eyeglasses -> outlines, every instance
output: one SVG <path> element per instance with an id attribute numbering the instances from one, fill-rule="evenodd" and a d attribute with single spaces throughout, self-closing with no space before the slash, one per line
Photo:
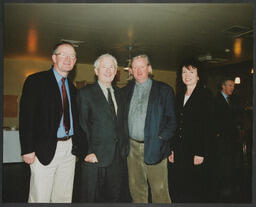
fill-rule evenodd
<path id="1" fill-rule="evenodd" d="M 63 58 L 69 57 L 71 59 L 75 59 L 76 57 L 76 55 L 68 54 L 63 53 L 61 52 L 62 53 L 57 53 L 54 55 L 58 55 Z"/>

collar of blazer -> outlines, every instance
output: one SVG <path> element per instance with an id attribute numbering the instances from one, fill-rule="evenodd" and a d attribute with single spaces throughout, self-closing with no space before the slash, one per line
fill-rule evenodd
<path id="1" fill-rule="evenodd" d="M 231 105 L 227 103 L 227 100 L 226 99 L 221 92 L 218 92 L 218 95 L 223 105 L 227 106 L 229 108 Z"/>
<path id="2" fill-rule="evenodd" d="M 192 93 L 187 101 L 185 105 L 184 104 L 184 100 L 186 91 L 185 91 L 179 96 L 178 101 L 179 104 L 181 108 L 186 108 L 190 105 L 194 98 L 198 93 L 199 89 L 200 91 L 200 86 L 197 84 Z"/>
<path id="3" fill-rule="evenodd" d="M 102 104 L 103 107 L 105 107 L 109 114 L 112 116 L 112 114 L 111 110 L 109 106 L 109 104 L 100 86 L 97 81 L 93 84 L 94 92 L 94 98 L 96 98 L 98 102 L 98 103 Z M 114 90 L 114 93 L 117 105 L 117 116 L 119 115 L 120 99 L 120 95 L 118 90 L 117 87 L 113 86 L 112 86 Z"/>
<path id="4" fill-rule="evenodd" d="M 151 112 L 152 107 L 153 103 L 156 98 L 157 94 L 158 96 L 157 81 L 152 79 L 151 78 L 152 82 L 151 89 L 150 91 L 148 103 L 147 114 Z M 128 104 L 127 102 L 128 106 L 127 108 L 128 110 L 128 114 L 129 112 L 131 99 L 132 97 L 135 85 L 135 79 L 134 79 L 130 81 L 127 86 L 128 88 L 127 96 L 128 98 Z"/>
<path id="5" fill-rule="evenodd" d="M 61 96 L 57 81 L 54 74 L 53 69 L 52 67 L 49 71 L 49 80 L 47 84 L 47 86 L 51 92 L 55 97 L 58 104 L 62 107 L 61 100 Z"/>
<path id="6" fill-rule="evenodd" d="M 47 81 L 47 86 L 51 92 L 51 93 L 55 98 L 55 102 L 58 106 L 57 108 L 59 109 L 58 113 L 59 113 L 61 117 L 62 113 L 62 102 L 60 90 L 56 79 L 53 70 L 53 66 L 52 68 L 48 70 L 48 77 L 49 81 Z M 71 110 L 73 114 L 73 112 L 75 104 L 74 102 L 75 98 L 74 97 L 76 90 L 73 85 L 69 78 L 67 77 L 69 88 L 70 99 L 72 110 Z"/>

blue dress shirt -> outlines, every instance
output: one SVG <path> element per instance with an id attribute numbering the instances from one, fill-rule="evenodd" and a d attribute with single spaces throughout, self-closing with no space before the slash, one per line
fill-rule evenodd
<path id="1" fill-rule="evenodd" d="M 62 116 L 57 133 L 57 138 L 61 138 L 65 136 L 72 136 L 74 134 L 73 129 L 73 120 L 72 115 L 71 108 L 70 93 L 67 79 L 65 79 L 65 85 L 67 93 L 69 104 L 70 120 L 70 129 L 68 134 L 65 133 L 65 129 L 63 123 L 63 114 Z M 61 96 L 61 100 L 62 98 L 62 88 L 61 90 L 62 83 L 61 79 L 63 78 L 53 67 L 53 70 L 55 77 L 57 81 Z"/>
<path id="2" fill-rule="evenodd" d="M 228 98 L 227 100 L 228 96 L 222 91 L 221 92 L 225 99 L 228 104 Z"/>

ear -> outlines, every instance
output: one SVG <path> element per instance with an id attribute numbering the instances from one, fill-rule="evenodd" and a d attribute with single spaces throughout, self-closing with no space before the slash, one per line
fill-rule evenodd
<path id="1" fill-rule="evenodd" d="M 74 66 L 77 60 L 77 58 L 75 58 L 74 61 Z"/>
<path id="2" fill-rule="evenodd" d="M 98 76 L 98 69 L 95 68 L 94 70 L 96 75 Z"/>
<path id="3" fill-rule="evenodd" d="M 148 65 L 148 72 L 151 73 L 152 73 L 152 66 L 150 65 Z"/>
<path id="4" fill-rule="evenodd" d="M 53 53 L 52 58 L 53 63 L 56 63 L 56 55 L 54 54 Z"/>
<path id="5" fill-rule="evenodd" d="M 117 73 L 117 69 L 116 67 L 114 74 L 116 75 Z"/>
<path id="6" fill-rule="evenodd" d="M 133 74 L 133 72 L 131 68 L 129 68 L 130 75 L 131 74 Z"/>

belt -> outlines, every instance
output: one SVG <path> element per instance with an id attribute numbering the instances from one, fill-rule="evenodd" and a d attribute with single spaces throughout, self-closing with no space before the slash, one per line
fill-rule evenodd
<path id="1" fill-rule="evenodd" d="M 144 143 L 143 139 L 142 141 L 131 138 L 130 139 L 138 143 Z"/>
<path id="2" fill-rule="evenodd" d="M 57 141 L 66 141 L 70 139 L 71 138 L 73 137 L 71 136 L 64 136 L 66 137 L 57 138 Z"/>

